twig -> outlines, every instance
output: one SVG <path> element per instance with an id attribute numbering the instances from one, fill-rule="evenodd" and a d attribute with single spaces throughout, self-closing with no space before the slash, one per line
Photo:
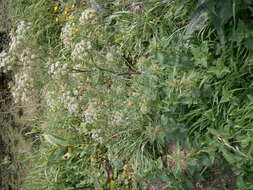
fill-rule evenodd
<path id="1" fill-rule="evenodd" d="M 134 75 L 141 74 L 141 72 L 118 72 L 111 70 L 103 68 L 96 66 L 95 65 L 96 69 L 97 69 L 101 71 L 108 72 L 118 76 L 130 75 Z M 89 70 L 75 69 L 71 69 L 71 71 L 78 72 L 85 72 L 83 73 L 90 72 L 94 72 L 94 70 Z"/>
<path id="2" fill-rule="evenodd" d="M 98 67 L 99 66 L 95 66 L 96 68 L 102 71 L 108 72 L 114 74 L 118 76 L 131 75 L 137 74 L 141 74 L 141 72 L 123 72 L 119 73 L 121 72 L 117 72 L 110 70 Z"/>
<path id="3" fill-rule="evenodd" d="M 80 72 L 93 72 L 95 70 L 87 70 L 75 69 L 71 69 L 71 71 Z"/>

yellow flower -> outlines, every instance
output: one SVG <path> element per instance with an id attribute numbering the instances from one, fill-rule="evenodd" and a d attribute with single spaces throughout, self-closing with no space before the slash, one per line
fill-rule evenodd
<path id="1" fill-rule="evenodd" d="M 132 102 L 130 101 L 129 101 L 126 106 L 129 107 L 131 107 L 132 106 Z"/>
<path id="2" fill-rule="evenodd" d="M 76 28 L 75 31 L 78 32 L 81 30 L 78 28 Z"/>
<path id="3" fill-rule="evenodd" d="M 71 8 L 73 8 L 71 9 L 75 8 L 75 4 L 72 4 Z"/>
<path id="4" fill-rule="evenodd" d="M 53 7 L 54 11 L 56 11 L 60 8 L 57 6 L 55 6 Z"/>
<path id="5" fill-rule="evenodd" d="M 70 25 L 75 26 L 76 24 L 74 22 Z"/>
<path id="6" fill-rule="evenodd" d="M 56 22 L 59 22 L 59 18 L 57 16 L 55 19 Z"/>
<path id="7" fill-rule="evenodd" d="M 68 13 L 68 11 L 66 10 L 64 10 L 64 14 L 67 15 Z"/>
<path id="8" fill-rule="evenodd" d="M 74 17 L 75 16 L 71 15 L 66 18 L 68 19 L 73 19 Z"/>

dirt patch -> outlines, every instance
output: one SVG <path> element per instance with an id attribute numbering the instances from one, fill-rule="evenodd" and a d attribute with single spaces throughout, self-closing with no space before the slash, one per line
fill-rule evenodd
<path id="1" fill-rule="evenodd" d="M 0 70 L 0 130 L 0 190 L 21 190 L 21 177 L 24 170 L 23 164 L 17 161 L 18 159 L 17 148 L 15 145 L 16 138 L 19 134 L 17 128 L 19 127 L 15 120 L 15 114 L 11 113 L 10 109 L 12 105 L 12 96 L 8 84 L 12 79 L 12 72 L 5 73 Z M 6 0 L 0 0 L 0 53 L 3 51 L 8 51 L 9 41 L 10 41 L 9 34 L 10 29 L 11 25 L 10 24 L 10 20 L 8 16 L 8 6 L 10 1 Z"/>
<path id="2" fill-rule="evenodd" d="M 0 52 L 1 52 L 6 49 L 8 49 L 9 39 L 9 37 L 8 32 L 0 32 Z"/>
<path id="3" fill-rule="evenodd" d="M 221 172 L 216 171 L 212 174 L 214 175 L 209 176 L 205 181 L 203 181 L 196 183 L 195 188 L 196 186 L 195 190 L 205 190 L 211 187 L 216 189 L 219 190 L 234 190 L 236 187 L 236 176 L 231 173 L 225 172 L 223 173 Z"/>
<path id="4" fill-rule="evenodd" d="M 3 73 L 0 73 L 0 129 L 1 127 L 0 134 L 0 185 L 0 189 L 3 190 L 18 190 L 19 185 L 16 184 L 18 180 L 13 180 L 18 178 L 17 177 L 18 169 L 13 162 L 14 158 L 14 156 L 11 150 L 11 146 L 10 145 L 12 140 L 9 135 L 11 132 L 13 124 L 13 117 L 8 111 L 8 106 L 10 103 L 11 99 L 10 92 L 8 88 L 8 79 L 7 74 Z"/>

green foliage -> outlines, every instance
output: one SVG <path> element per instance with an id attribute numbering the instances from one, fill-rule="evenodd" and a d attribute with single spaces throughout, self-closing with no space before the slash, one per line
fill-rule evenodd
<path id="1" fill-rule="evenodd" d="M 212 0 L 186 1 L 148 1 L 136 3 L 119 1 L 91 1 L 91 3 L 76 1 L 71 2 L 31 1 L 16 2 L 15 10 L 20 13 L 19 4 L 25 5 L 25 14 L 18 14 L 17 19 L 31 22 L 27 40 L 38 49 L 38 63 L 40 69 L 36 72 L 34 87 L 39 93 L 42 110 L 34 124 L 33 132 L 41 135 L 39 148 L 33 157 L 34 166 L 27 178 L 27 189 L 39 188 L 44 189 L 74 189 L 193 189 L 199 186 L 211 189 L 250 189 L 253 185 L 252 156 L 253 152 L 252 129 L 252 65 L 252 1 Z M 62 40 L 62 31 L 67 24 L 72 26 L 69 44 Z M 67 69 L 57 74 L 48 72 L 53 66 Z M 54 20 L 60 16 L 65 18 L 59 23 Z M 69 104 L 77 104 L 73 112 Z M 50 92 L 53 96 L 47 97 L 45 92 Z M 81 50 L 75 51 L 78 46 L 83 46 Z M 73 4 L 74 10 L 68 11 Z M 64 17 L 64 14 L 74 18 Z M 83 14 L 85 19 L 81 21 Z M 50 101 L 50 107 L 46 102 Z"/>

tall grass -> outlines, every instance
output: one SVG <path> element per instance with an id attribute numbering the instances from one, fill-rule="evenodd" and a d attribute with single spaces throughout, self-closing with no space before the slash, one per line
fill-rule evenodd
<path id="1" fill-rule="evenodd" d="M 82 1 L 54 2 L 46 0 L 39 1 L 25 0 L 13 2 L 13 12 L 18 27 L 21 20 L 25 21 L 26 31 L 17 51 L 21 56 L 17 55 L 13 69 L 17 73 L 27 72 L 25 97 L 15 101 L 23 106 L 32 98 L 38 113 L 33 116 L 31 134 L 38 135 L 31 162 L 32 166 L 25 184 L 25 189 L 98 189 L 240 189 L 252 189 L 252 172 L 251 85 L 251 46 L 252 34 L 251 29 L 252 5 L 249 1 L 238 1 L 226 0 L 222 2 L 215 0 L 193 1 L 142 1 L 138 2 L 126 1 Z M 17 80 L 12 89 L 19 94 L 20 84 Z"/>

